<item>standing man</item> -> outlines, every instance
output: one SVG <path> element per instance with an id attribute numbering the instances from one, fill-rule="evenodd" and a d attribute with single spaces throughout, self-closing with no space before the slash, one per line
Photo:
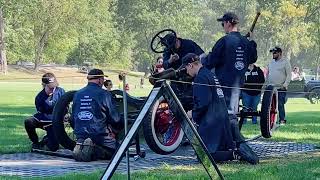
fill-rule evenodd
<path id="1" fill-rule="evenodd" d="M 278 108 L 279 114 L 280 124 L 286 124 L 287 120 L 285 118 L 285 104 L 287 99 L 286 98 L 286 92 L 291 79 L 291 66 L 289 61 L 285 59 L 284 60 L 282 54 L 282 50 L 281 48 L 276 46 L 276 47 L 270 50 L 271 51 L 273 55 L 273 59 L 271 61 L 268 66 L 267 83 L 267 84 L 272 85 L 274 85 L 277 89 L 278 87 Z"/>
<path id="2" fill-rule="evenodd" d="M 260 101 L 261 97 L 261 90 L 265 81 L 264 74 L 262 70 L 254 64 L 250 64 L 245 74 L 245 84 L 242 91 L 242 102 L 245 107 L 248 108 L 252 109 L 253 111 L 257 111 L 257 107 Z M 257 116 L 253 116 L 252 119 L 252 124 L 257 124 Z M 244 123 L 247 122 L 245 118 Z"/>
<path id="3" fill-rule="evenodd" d="M 53 130 L 52 125 L 53 112 L 54 106 L 58 100 L 65 92 L 63 88 L 59 87 L 59 84 L 54 74 L 52 73 L 45 73 L 42 77 L 42 85 L 43 89 L 39 92 L 35 99 L 35 104 L 37 113 L 25 120 L 25 128 L 30 140 L 32 141 L 32 149 L 42 149 L 46 150 L 55 151 L 59 149 L 59 144 L 56 138 Z M 46 130 L 47 134 L 40 143 L 38 136 L 36 132 L 36 128 L 40 128 Z"/>
<path id="4" fill-rule="evenodd" d="M 104 82 L 104 78 L 105 76 L 102 70 L 98 69 L 91 69 L 87 77 L 88 81 L 88 85 L 75 93 L 73 100 L 72 114 L 75 126 L 74 133 L 76 135 L 77 143 L 73 151 L 73 155 L 76 161 L 91 161 L 97 159 L 110 159 L 114 153 L 117 145 L 115 134 L 113 129 L 118 127 L 121 123 L 120 118 L 110 92 L 102 89 Z"/>
<path id="5" fill-rule="evenodd" d="M 183 64 L 181 68 L 186 68 L 188 75 L 194 77 L 193 94 L 193 110 L 187 113 L 190 119 L 191 117 L 195 123 L 199 124 L 198 128 L 198 132 L 213 158 L 217 161 L 227 161 L 237 159 L 246 161 L 252 164 L 257 164 L 259 161 L 258 157 L 245 142 L 240 143 L 238 149 L 233 139 L 233 134 L 240 136 L 239 130 L 232 132 L 225 102 L 223 91 L 219 86 L 219 82 L 214 73 L 201 65 L 199 56 L 191 53 L 183 58 Z"/>
<path id="6" fill-rule="evenodd" d="M 257 55 L 256 44 L 254 41 L 250 41 L 239 33 L 238 28 L 239 19 L 237 15 L 231 12 L 229 12 L 225 14 L 224 13 L 223 17 L 217 19 L 221 24 L 226 34 L 225 36 L 218 40 L 214 46 L 211 51 L 203 62 L 204 66 L 209 69 L 214 69 L 216 75 L 220 82 L 222 86 L 226 86 L 228 88 L 223 88 L 223 91 L 228 109 L 228 113 L 231 121 L 232 128 L 238 128 L 238 122 L 236 114 L 238 113 L 240 92 L 240 87 L 242 87 L 244 83 L 245 76 L 244 75 L 247 69 L 249 64 L 255 63 L 257 59 Z M 238 144 L 245 140 L 242 138 L 240 139 L 234 139 Z"/>

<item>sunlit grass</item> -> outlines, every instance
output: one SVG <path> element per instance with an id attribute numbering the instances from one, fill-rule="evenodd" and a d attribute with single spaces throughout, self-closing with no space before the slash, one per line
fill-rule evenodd
<path id="1" fill-rule="evenodd" d="M 42 87 L 36 80 L 19 82 L 5 82 L 0 80 L 0 93 L 3 94 L 0 101 L 0 154 L 6 153 L 25 152 L 30 152 L 30 142 L 25 131 L 23 122 L 25 118 L 35 113 L 34 102 L 34 97 Z M 291 155 L 287 157 L 264 160 L 257 166 L 236 163 L 220 164 L 219 166 L 226 179 L 288 179 L 292 180 L 299 179 L 320 179 L 320 152 L 315 153 Z M 316 105 L 310 104 L 306 99 L 290 99 L 286 105 L 288 124 L 281 127 L 273 133 L 273 137 L 268 140 L 273 141 L 285 141 L 307 143 L 311 143 L 320 146 L 320 104 Z M 174 180 L 183 179 L 209 179 L 201 165 L 185 166 L 174 166 L 164 165 L 160 168 L 142 172 L 136 172 L 132 174 L 132 179 L 145 179 L 149 180 L 158 179 L 170 179 Z M 136 96 L 147 96 L 153 86 L 146 84 L 142 90 L 139 86 L 140 78 L 131 78 L 127 81 L 131 84 L 129 94 Z M 104 170 L 88 174 L 76 173 L 59 177 L 44 178 L 47 179 L 99 179 Z M 60 80 L 60 85 L 67 90 L 78 89 L 86 85 L 86 80 Z M 260 133 L 260 129 L 259 125 L 253 125 L 249 122 L 244 126 L 242 131 L 246 137 L 252 137 Z M 116 174 L 113 179 L 126 179 L 126 175 L 120 174 Z M 112 74 L 110 78 L 114 78 L 114 84 L 118 84 L 116 74 Z M 0 179 L 15 179 L 15 177 L 8 177 L 0 176 Z"/>

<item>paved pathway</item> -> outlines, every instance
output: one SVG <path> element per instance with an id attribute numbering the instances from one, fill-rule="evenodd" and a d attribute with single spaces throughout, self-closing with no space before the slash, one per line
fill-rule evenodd
<path id="1" fill-rule="evenodd" d="M 72 159 L 51 156 L 35 153 L 18 153 L 16 154 L 8 154 L 0 155 L 0 175 L 12 176 L 11 175 L 26 177 L 41 177 L 61 175 L 66 173 L 81 172 L 91 172 L 100 169 L 104 169 L 107 167 L 108 161 L 98 161 L 86 163 L 82 163 L 76 162 Z M 168 155 L 160 155 L 156 154 L 149 149 L 148 149 L 146 145 L 141 145 L 144 147 L 147 154 L 145 158 L 134 161 L 134 159 L 130 157 L 131 165 L 131 170 L 139 170 L 155 168 L 160 166 L 165 163 L 171 165 L 190 165 L 197 164 L 198 162 L 195 157 L 194 152 L 190 146 L 184 147 L 180 147 L 175 153 Z M 302 144 L 285 142 L 252 141 L 249 144 L 258 155 L 262 159 L 273 157 L 285 156 L 289 154 L 310 152 L 315 150 L 315 146 L 311 144 Z M 125 172 L 126 168 L 125 160 L 123 160 L 118 167 L 117 172 Z M 65 153 L 71 153 L 70 151 Z"/>

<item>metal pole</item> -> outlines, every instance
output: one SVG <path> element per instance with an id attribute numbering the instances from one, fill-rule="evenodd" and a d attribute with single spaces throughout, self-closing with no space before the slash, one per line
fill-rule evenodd
<path id="1" fill-rule="evenodd" d="M 124 73 L 123 78 L 123 98 L 124 114 L 124 123 L 125 131 L 125 135 L 127 135 L 128 129 L 127 111 L 127 104 L 126 87 L 126 77 Z M 130 173 L 129 156 L 129 147 L 126 152 L 126 156 L 127 168 L 127 179 L 130 180 Z"/>

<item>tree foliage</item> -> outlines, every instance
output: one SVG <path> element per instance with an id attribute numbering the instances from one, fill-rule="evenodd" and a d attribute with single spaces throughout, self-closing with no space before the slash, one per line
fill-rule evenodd
<path id="1" fill-rule="evenodd" d="M 319 0 L 245 0 L 235 3 L 231 0 L 121 0 L 2 0 L 0 5 L 4 9 L 7 61 L 12 64 L 20 60 L 27 60 L 35 62 L 35 64 L 52 62 L 57 63 L 80 64 L 87 61 L 111 68 L 127 68 L 145 71 L 159 54 L 151 53 L 150 44 L 152 36 L 164 28 L 174 29 L 180 37 L 195 40 L 207 53 L 218 39 L 224 35 L 220 23 L 215 22 L 225 11 L 233 11 L 239 15 L 241 23 L 241 30 L 243 34 L 247 32 L 258 10 L 262 13 L 255 30 L 255 39 L 258 45 L 259 57 L 259 64 L 264 65 L 270 60 L 269 49 L 276 45 L 283 47 L 286 57 L 294 64 L 306 66 L 319 66 L 319 51 L 320 47 L 319 26 L 320 9 Z"/>

